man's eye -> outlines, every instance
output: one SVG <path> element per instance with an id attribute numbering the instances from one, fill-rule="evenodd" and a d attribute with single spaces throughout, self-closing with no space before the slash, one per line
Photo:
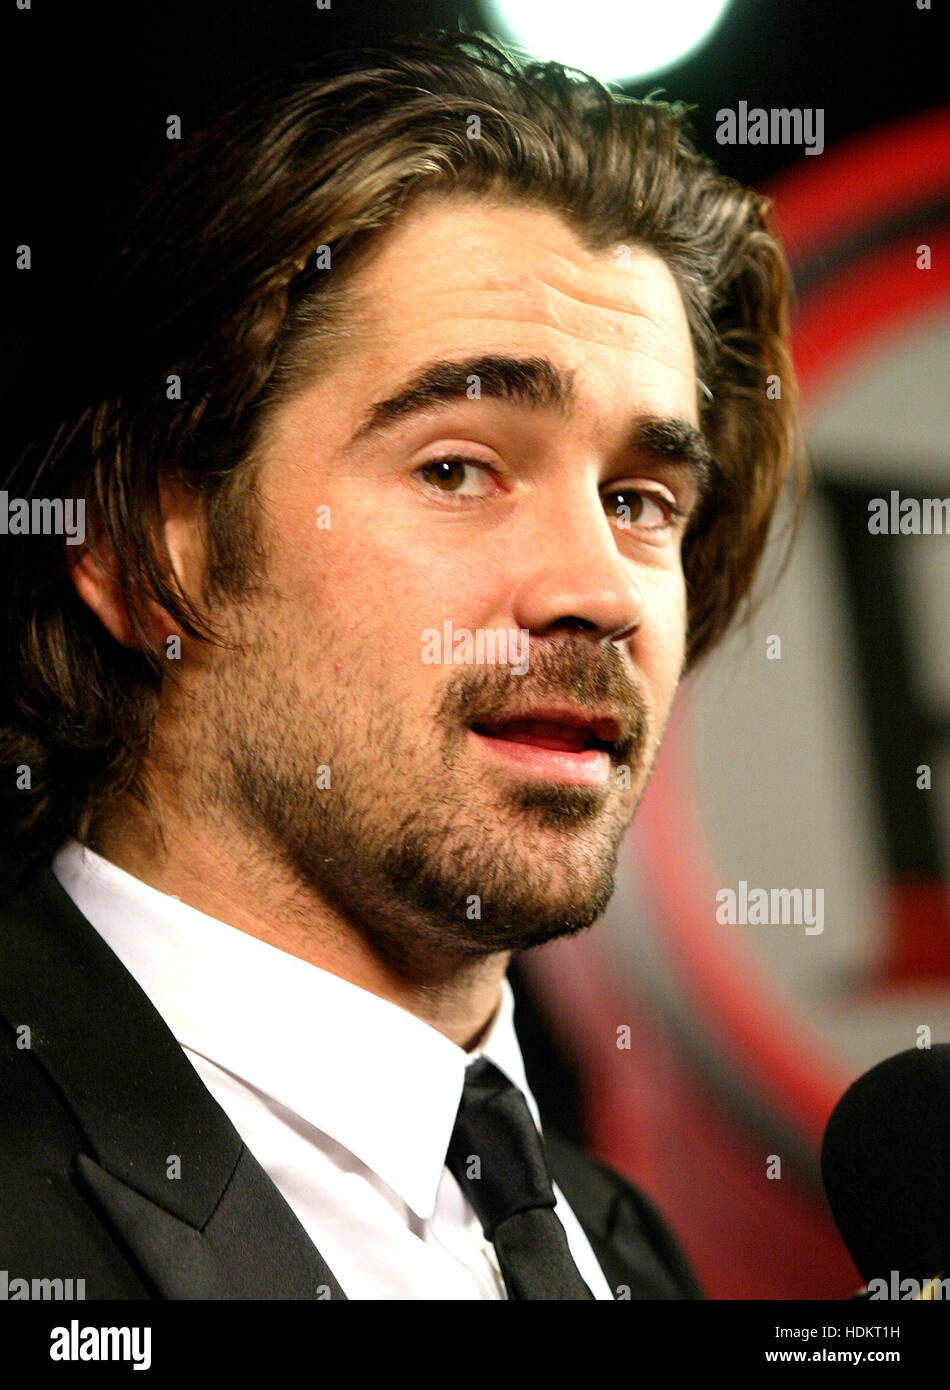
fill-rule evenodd
<path id="1" fill-rule="evenodd" d="M 431 461 L 415 470 L 429 484 L 445 494 L 453 496 L 487 496 L 487 486 L 490 482 L 488 465 L 478 460 L 454 457 Z"/>
<path id="2" fill-rule="evenodd" d="M 603 496 L 603 502 L 609 518 L 621 529 L 662 530 L 668 528 L 672 521 L 682 514 L 679 508 L 664 495 L 630 487 L 616 490 Z M 423 481 L 447 498 L 486 498 L 491 484 L 491 468 L 481 460 L 452 456 L 421 465 L 415 472 Z"/>
<path id="3" fill-rule="evenodd" d="M 631 488 L 623 488 L 604 495 L 603 500 L 608 516 L 621 530 L 639 527 L 648 530 L 662 530 L 669 526 L 672 520 L 681 514 L 679 508 L 664 496 Z"/>

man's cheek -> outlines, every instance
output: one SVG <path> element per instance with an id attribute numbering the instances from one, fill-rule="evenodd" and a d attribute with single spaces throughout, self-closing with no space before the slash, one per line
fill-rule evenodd
<path id="1" fill-rule="evenodd" d="M 661 678 L 665 672 L 673 671 L 678 678 L 685 654 L 687 610 L 685 582 L 680 571 L 678 575 L 671 574 L 648 590 L 644 584 L 644 610 L 647 617 L 641 631 L 641 637 L 650 654 L 650 664 Z"/>

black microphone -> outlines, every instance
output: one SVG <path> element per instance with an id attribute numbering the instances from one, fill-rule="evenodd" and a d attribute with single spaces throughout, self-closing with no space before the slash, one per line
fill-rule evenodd
<path id="1" fill-rule="evenodd" d="M 950 1044 L 938 1044 L 926 1049 L 911 1048 L 878 1064 L 850 1086 L 836 1106 L 826 1128 L 822 1148 L 821 1169 L 828 1201 L 841 1237 L 865 1283 L 912 1279 L 919 1283 L 950 1274 Z"/>

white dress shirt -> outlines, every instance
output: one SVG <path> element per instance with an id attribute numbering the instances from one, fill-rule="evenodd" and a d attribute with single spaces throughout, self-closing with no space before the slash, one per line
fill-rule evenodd
<path id="1" fill-rule="evenodd" d="M 507 1297 L 493 1248 L 445 1161 L 468 1064 L 484 1054 L 520 1089 L 540 1129 L 537 1107 L 527 1083 L 513 1022 L 513 995 L 507 980 L 502 981 L 500 1008 L 479 1049 L 468 1053 L 410 1012 L 156 890 L 77 842 L 68 839 L 53 858 L 52 871 L 66 892 L 149 997 L 212 1095 L 284 1197 L 350 1299 L 491 1300 Z M 557 1211 L 580 1273 L 597 1299 L 614 1298 L 581 1227 L 556 1185 Z"/>

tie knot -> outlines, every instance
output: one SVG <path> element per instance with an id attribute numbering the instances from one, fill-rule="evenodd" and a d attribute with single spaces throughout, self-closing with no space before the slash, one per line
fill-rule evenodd
<path id="1" fill-rule="evenodd" d="M 555 1198 L 544 1155 L 542 1139 L 534 1123 L 522 1092 L 484 1057 L 467 1067 L 465 1082 L 446 1162 L 474 1209 L 489 1240 L 493 1240 L 496 1227 L 511 1216 L 536 1208 L 555 1207 Z"/>

